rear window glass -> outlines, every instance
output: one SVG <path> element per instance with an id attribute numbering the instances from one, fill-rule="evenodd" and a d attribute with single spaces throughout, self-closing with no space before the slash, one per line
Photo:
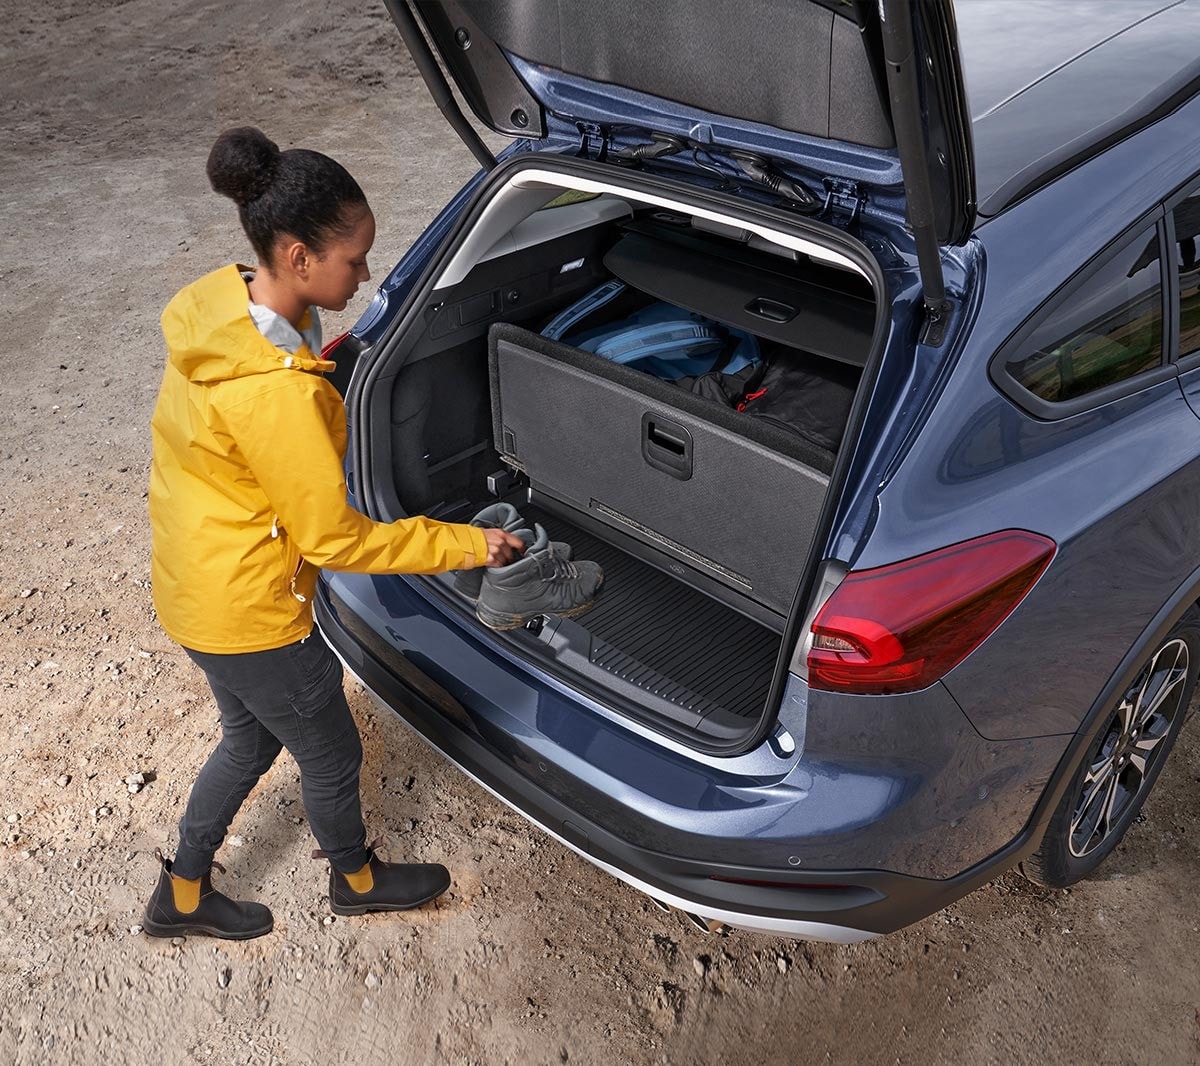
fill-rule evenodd
<path id="1" fill-rule="evenodd" d="M 1161 275 L 1157 232 L 1153 227 L 1100 268 L 1053 311 L 1024 347 L 1022 356 L 1007 363 L 1007 372 L 1028 391 L 1050 402 L 1061 402 L 1079 397 L 1162 365 L 1162 320 Z"/>
<path id="2" fill-rule="evenodd" d="M 1174 217 L 1177 262 L 1179 273 L 1180 336 L 1179 353 L 1181 357 L 1200 351 L 1200 253 L 1200 193 L 1189 198 L 1175 208 Z"/>

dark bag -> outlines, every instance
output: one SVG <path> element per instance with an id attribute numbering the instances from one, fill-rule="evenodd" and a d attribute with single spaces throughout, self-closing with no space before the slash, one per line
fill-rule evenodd
<path id="1" fill-rule="evenodd" d="M 675 382 L 677 386 L 704 398 L 721 404 L 726 407 L 736 407 L 746 394 L 753 391 L 757 386 L 758 379 L 766 372 L 766 364 L 760 362 L 748 365 L 735 373 L 713 371 L 700 375 L 680 378 Z"/>
<path id="2" fill-rule="evenodd" d="M 770 360 L 761 376 L 734 406 L 752 417 L 765 419 L 796 433 L 812 443 L 831 452 L 836 452 L 840 445 L 860 374 L 859 369 L 790 349 L 779 349 Z"/>

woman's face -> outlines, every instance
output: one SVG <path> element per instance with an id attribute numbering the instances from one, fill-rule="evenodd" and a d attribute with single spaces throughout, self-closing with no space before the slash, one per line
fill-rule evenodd
<path id="1" fill-rule="evenodd" d="M 308 253 L 305 274 L 300 280 L 299 291 L 305 302 L 330 311 L 342 311 L 354 296 L 359 286 L 371 278 L 366 259 L 375 237 L 375 219 L 370 209 L 364 205 L 358 209 L 358 215 L 353 227 L 347 234 L 330 236 L 319 254 Z"/>

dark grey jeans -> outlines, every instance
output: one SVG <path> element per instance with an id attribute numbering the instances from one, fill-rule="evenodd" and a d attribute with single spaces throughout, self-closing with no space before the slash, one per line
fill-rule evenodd
<path id="1" fill-rule="evenodd" d="M 362 750 L 357 728 L 344 697 L 342 666 L 316 630 L 304 640 L 278 649 L 244 654 L 211 654 L 185 649 L 206 675 L 220 712 L 223 737 L 198 775 L 179 826 L 180 843 L 172 870 L 182 877 L 197 878 L 207 872 L 233 818 L 251 789 L 285 747 L 300 766 L 302 799 L 311 830 L 334 866 L 345 873 L 359 870 L 368 860 L 358 789 Z"/>

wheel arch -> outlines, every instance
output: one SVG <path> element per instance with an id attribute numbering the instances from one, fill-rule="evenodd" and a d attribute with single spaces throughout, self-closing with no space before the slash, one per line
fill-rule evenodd
<path id="1" fill-rule="evenodd" d="M 1116 699 L 1133 681 L 1149 649 L 1161 642 L 1190 610 L 1200 611 L 1200 567 L 1196 567 L 1180 585 L 1172 596 L 1154 616 L 1124 656 L 1089 708 L 1074 736 L 1065 750 L 1036 807 L 1028 829 L 1029 851 L 1035 849 L 1040 843 L 1052 815 L 1084 755 Z"/>

